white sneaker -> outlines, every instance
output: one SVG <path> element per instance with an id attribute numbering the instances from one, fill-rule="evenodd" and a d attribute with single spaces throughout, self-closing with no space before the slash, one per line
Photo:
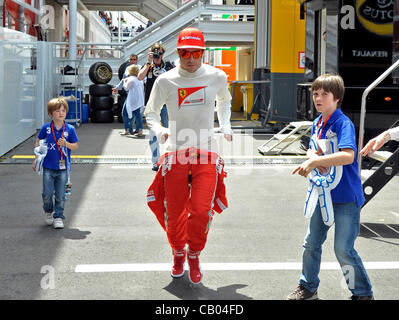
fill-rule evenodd
<path id="1" fill-rule="evenodd" d="M 54 229 L 60 229 L 64 228 L 64 226 L 63 222 L 61 218 L 55 218 L 54 221 L 53 225 Z"/>
<path id="2" fill-rule="evenodd" d="M 52 212 L 44 212 L 44 218 L 47 225 L 52 225 L 54 221 L 53 214 Z"/>

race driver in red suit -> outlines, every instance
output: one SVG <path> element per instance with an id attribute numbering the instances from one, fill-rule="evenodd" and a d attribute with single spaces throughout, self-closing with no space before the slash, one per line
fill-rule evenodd
<path id="1" fill-rule="evenodd" d="M 232 132 L 230 124 L 231 110 L 231 96 L 228 90 L 226 74 L 221 70 L 202 63 L 202 58 L 205 48 L 204 36 L 200 30 L 192 27 L 181 30 L 177 43 L 177 51 L 180 63 L 177 67 L 159 76 L 155 82 L 144 114 L 148 125 L 156 134 L 160 142 L 165 144 L 165 153 L 159 160 L 160 169 L 147 193 L 147 202 L 166 232 L 173 254 L 172 277 L 182 277 L 184 273 L 184 264 L 187 256 L 190 281 L 195 284 L 200 283 L 203 275 L 200 267 L 199 256 L 206 243 L 208 233 L 215 211 L 220 213 L 227 205 L 223 180 L 225 176 L 223 160 L 219 157 L 214 132 L 214 122 L 215 100 L 220 128 L 226 140 L 232 141 Z M 160 111 L 163 105 L 167 106 L 169 118 L 169 128 L 162 127 L 160 120 Z"/>

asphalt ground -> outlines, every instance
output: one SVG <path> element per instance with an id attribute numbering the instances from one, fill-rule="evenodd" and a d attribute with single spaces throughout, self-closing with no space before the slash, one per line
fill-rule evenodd
<path id="1" fill-rule="evenodd" d="M 228 209 L 214 218 L 206 246 L 200 257 L 205 276 L 199 286 L 191 285 L 186 275 L 178 280 L 170 277 L 171 251 L 165 234 L 146 204 L 146 192 L 154 177 L 149 158 L 148 135 L 142 139 L 120 136 L 121 123 L 107 124 L 84 124 L 78 128 L 79 148 L 73 155 L 81 156 L 72 166 L 72 193 L 66 203 L 65 229 L 57 230 L 43 223 L 41 194 L 42 178 L 32 171 L 31 159 L 12 161 L 14 156 L 32 155 L 35 137 L 30 138 L 3 157 L 0 167 L 0 243 L 0 300 L 149 300 L 158 301 L 151 311 L 163 301 L 196 300 L 250 301 L 283 300 L 296 286 L 300 275 L 302 246 L 308 223 L 302 215 L 307 183 L 304 178 L 290 173 L 296 165 L 304 159 L 299 156 L 282 156 L 279 160 L 266 163 L 250 161 L 262 156 L 257 151 L 257 147 L 264 143 L 271 135 L 237 133 L 234 137 L 235 147 L 225 147 L 221 154 L 227 159 L 237 158 L 246 159 L 243 163 L 226 162 L 228 175 L 225 180 L 229 205 Z M 394 177 L 361 212 L 361 232 L 355 244 L 371 279 L 376 300 L 397 300 L 399 296 L 399 198 L 399 179 Z M 347 300 L 351 295 L 341 271 L 337 265 L 333 247 L 333 226 L 323 247 L 321 282 L 318 292 L 320 300 Z M 109 160 L 102 163 L 93 163 L 94 156 L 102 156 Z"/>

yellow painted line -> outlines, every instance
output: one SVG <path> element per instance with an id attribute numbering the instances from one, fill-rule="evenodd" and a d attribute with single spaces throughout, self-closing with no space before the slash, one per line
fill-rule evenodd
<path id="1" fill-rule="evenodd" d="M 33 159 L 36 157 L 33 155 L 15 155 L 11 157 L 14 159 Z"/>

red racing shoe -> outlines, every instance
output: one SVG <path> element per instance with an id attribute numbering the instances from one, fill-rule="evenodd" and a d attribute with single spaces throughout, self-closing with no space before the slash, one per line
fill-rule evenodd
<path id="1" fill-rule="evenodd" d="M 203 274 L 202 274 L 200 266 L 199 259 L 200 251 L 192 251 L 189 249 L 187 254 L 188 258 L 189 272 L 189 278 L 190 282 L 194 284 L 198 284 L 201 282 Z"/>
<path id="2" fill-rule="evenodd" d="M 178 278 L 183 276 L 185 271 L 184 269 L 184 265 L 186 258 L 186 251 L 183 247 L 183 249 L 177 250 L 173 250 L 174 265 L 173 265 L 171 273 L 171 276 L 175 278 Z"/>

